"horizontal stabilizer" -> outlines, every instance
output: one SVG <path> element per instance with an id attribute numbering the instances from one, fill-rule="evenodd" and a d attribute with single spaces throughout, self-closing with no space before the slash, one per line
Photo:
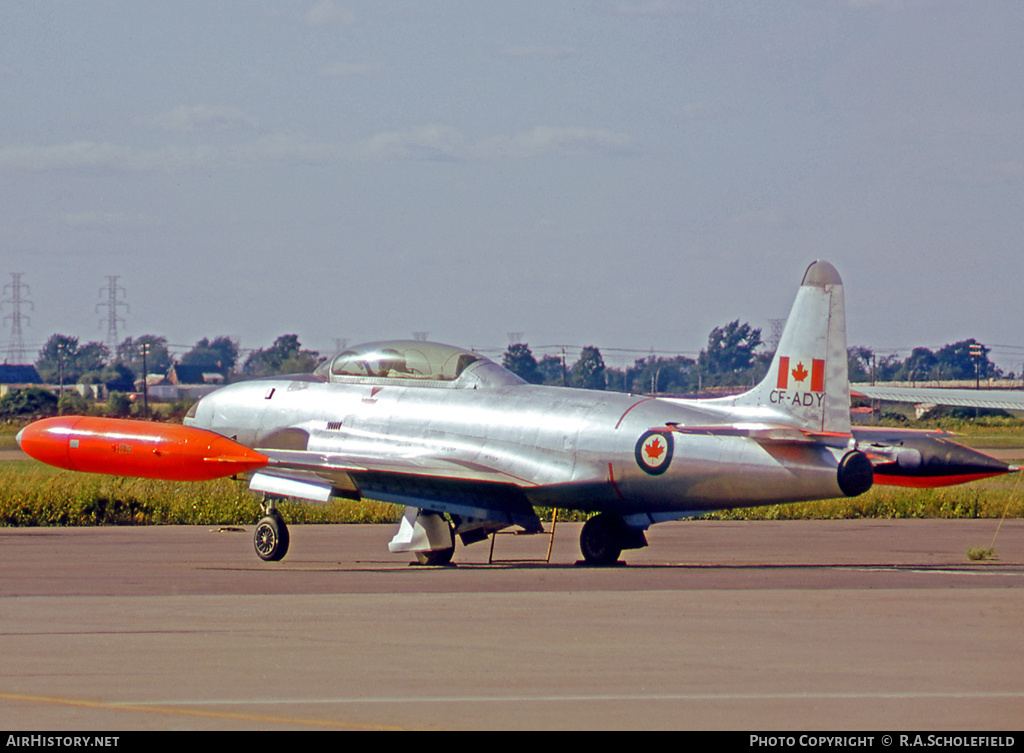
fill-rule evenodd
<path id="1" fill-rule="evenodd" d="M 756 422 L 736 422 L 738 423 L 694 426 L 682 426 L 675 424 L 669 424 L 665 427 L 652 428 L 651 431 L 670 431 L 683 434 L 715 436 L 745 437 L 756 441 L 797 442 L 819 442 L 827 440 L 852 440 L 852 434 L 840 432 L 826 432 L 803 429 L 787 425 Z"/>

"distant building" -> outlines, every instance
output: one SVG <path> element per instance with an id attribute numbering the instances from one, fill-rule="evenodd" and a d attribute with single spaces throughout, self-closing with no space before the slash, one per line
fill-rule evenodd
<path id="1" fill-rule="evenodd" d="M 20 388 L 31 385 L 42 385 L 42 380 L 34 365 L 22 365 L 0 364 L 0 398 L 13 388 Z"/>
<path id="2" fill-rule="evenodd" d="M 212 367 L 177 364 L 173 364 L 165 376 L 154 374 L 147 375 L 146 389 L 149 400 L 172 401 L 184 398 L 198 398 L 216 389 L 226 383 L 226 375 Z M 136 380 L 136 391 L 142 393 L 142 380 Z"/>
<path id="3" fill-rule="evenodd" d="M 173 364 L 167 375 L 167 382 L 176 385 L 213 385 L 222 386 L 226 381 L 226 376 L 215 368 L 199 365 L 193 365 Z"/>
<path id="4" fill-rule="evenodd" d="M 34 365 L 20 365 L 0 364 L 0 384 L 8 385 L 17 385 L 40 384 L 43 382 Z"/>

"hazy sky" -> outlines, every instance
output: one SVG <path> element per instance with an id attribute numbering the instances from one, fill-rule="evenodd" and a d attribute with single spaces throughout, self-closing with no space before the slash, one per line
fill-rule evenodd
<path id="1" fill-rule="evenodd" d="M 432 340 L 500 352 L 515 331 L 533 346 L 598 344 L 611 366 L 637 356 L 613 348 L 696 353 L 713 327 L 738 318 L 770 332 L 769 319 L 785 317 L 807 263 L 819 257 L 835 263 L 846 283 L 849 342 L 882 351 L 944 344 L 972 336 L 994 347 L 995 362 L 1019 373 L 1024 365 L 1022 306 L 1024 258 L 1024 4 L 1018 0 L 577 1 L 381 0 L 168 2 L 5 0 L 0 10 L 0 282 L 22 272 L 26 343 L 31 356 L 54 331 L 104 341 L 107 275 L 117 275 L 125 291 L 119 336 L 157 333 L 186 348 L 203 336 L 232 335 L 246 348 L 265 347 L 282 333 L 297 333 L 306 347 L 332 352 L 339 337 L 353 343 L 428 332 Z M 7 303 L 0 338 L 6 354 L 13 306 Z"/>

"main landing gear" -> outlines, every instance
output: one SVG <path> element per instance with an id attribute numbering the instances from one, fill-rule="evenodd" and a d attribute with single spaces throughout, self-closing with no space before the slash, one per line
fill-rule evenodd
<path id="1" fill-rule="evenodd" d="M 446 566 L 451 564 L 455 550 L 454 543 L 451 547 L 439 550 L 427 551 L 419 551 L 415 552 L 417 564 L 423 566 Z"/>
<path id="2" fill-rule="evenodd" d="M 284 558 L 288 550 L 290 541 L 288 529 L 282 515 L 276 510 L 272 498 L 265 498 L 263 505 L 264 516 L 257 525 L 254 536 L 254 546 L 257 556 L 265 561 L 278 561 Z"/>
<path id="3" fill-rule="evenodd" d="M 388 546 L 391 553 L 408 552 L 415 556 L 417 564 L 427 566 L 445 566 L 451 563 L 455 551 L 454 524 L 442 514 L 434 511 L 411 507 L 406 508 L 398 530 Z"/>
<path id="4" fill-rule="evenodd" d="M 608 513 L 599 513 L 585 522 L 580 537 L 580 547 L 586 564 L 593 566 L 609 566 L 617 563 L 623 550 L 641 548 L 648 545 L 643 531 L 629 528 L 620 516 Z"/>
<path id="5" fill-rule="evenodd" d="M 609 566 L 617 564 L 623 550 L 641 548 L 648 545 L 643 531 L 630 528 L 621 517 L 610 513 L 599 513 L 586 521 L 580 535 L 580 546 L 585 564 L 592 566 Z M 274 507 L 274 498 L 266 497 L 263 503 L 263 516 L 256 527 L 254 535 L 254 546 L 257 556 L 264 561 L 279 561 L 285 557 L 289 548 L 290 538 L 287 526 L 279 511 Z M 424 517 L 435 517 L 443 522 L 444 539 L 448 544 L 434 549 L 414 551 L 418 564 L 432 566 L 442 566 L 450 564 L 455 550 L 455 544 L 450 523 L 434 513 L 427 513 Z M 392 541 L 392 551 L 403 551 L 406 547 L 394 544 L 399 540 Z"/>

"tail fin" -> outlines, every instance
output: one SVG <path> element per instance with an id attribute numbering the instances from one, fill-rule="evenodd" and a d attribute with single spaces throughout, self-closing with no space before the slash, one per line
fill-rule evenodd
<path id="1" fill-rule="evenodd" d="M 829 262 L 815 261 L 807 269 L 769 370 L 764 380 L 750 392 L 733 398 L 736 406 L 767 407 L 784 412 L 788 418 L 794 419 L 802 430 L 850 434 L 850 407 L 843 285 L 838 271 Z"/>

